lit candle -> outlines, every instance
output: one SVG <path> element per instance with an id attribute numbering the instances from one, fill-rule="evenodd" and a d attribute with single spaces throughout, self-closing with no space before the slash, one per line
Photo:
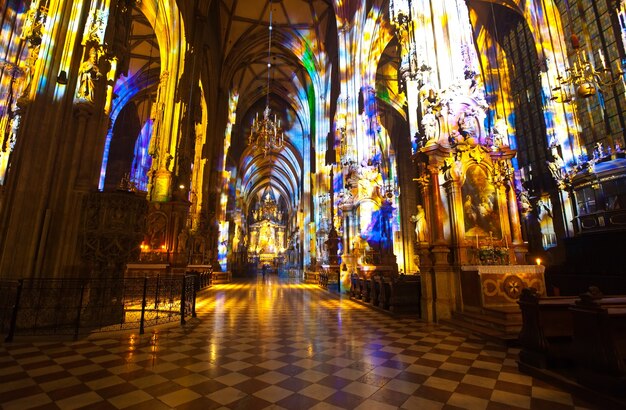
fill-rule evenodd
<path id="1" fill-rule="evenodd" d="M 536 260 L 537 265 L 541 265 L 541 260 L 542 259 L 538 258 Z"/>

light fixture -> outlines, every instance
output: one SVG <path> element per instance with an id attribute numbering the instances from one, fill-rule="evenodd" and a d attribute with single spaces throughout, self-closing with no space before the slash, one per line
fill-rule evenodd
<path id="1" fill-rule="evenodd" d="M 61 70 L 58 75 L 57 78 L 57 83 L 62 85 L 66 85 L 68 81 L 67 74 L 67 72 L 63 70 Z"/>
<path id="2" fill-rule="evenodd" d="M 249 142 L 254 148 L 265 156 L 272 151 L 277 151 L 283 148 L 284 144 L 284 137 L 280 122 L 274 113 L 273 119 L 269 104 L 270 92 L 271 53 L 272 35 L 272 17 L 271 0 L 270 3 L 269 35 L 268 48 L 268 62 L 266 106 L 263 112 L 263 118 L 259 120 L 258 112 L 251 126 L 251 132 L 249 138 Z"/>
<path id="3" fill-rule="evenodd" d="M 606 67 L 603 55 L 601 49 L 599 52 L 601 63 L 600 67 L 594 68 L 591 63 L 587 58 L 586 51 L 580 46 L 580 42 L 576 34 L 572 34 L 571 39 L 571 44 L 575 54 L 571 67 L 566 70 L 565 76 L 558 75 L 557 79 L 561 85 L 554 88 L 553 92 L 559 92 L 552 97 L 553 100 L 561 100 L 567 103 L 571 98 L 567 92 L 562 90 L 562 85 L 571 85 L 575 88 L 576 94 L 579 98 L 587 98 L 596 94 L 597 90 L 604 86 L 608 86 L 617 84 L 624 73 L 619 60 L 616 61 L 616 73 Z"/>

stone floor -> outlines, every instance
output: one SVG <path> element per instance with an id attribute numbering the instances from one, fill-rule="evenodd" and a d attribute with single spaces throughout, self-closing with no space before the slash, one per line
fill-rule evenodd
<path id="1" fill-rule="evenodd" d="M 77 341 L 31 339 L 0 345 L 0 403 L 3 409 L 149 409 L 292 409 L 317 408 L 402 409 L 562 409 L 595 408 L 569 394 L 519 372 L 516 363 L 518 350 L 497 345 L 457 330 L 423 323 L 415 318 L 396 319 L 313 286 L 271 277 L 267 279 L 214 286 L 198 295 L 198 317 L 183 327 L 175 326 L 149 331 L 144 335 L 130 334 L 105 335 Z"/>

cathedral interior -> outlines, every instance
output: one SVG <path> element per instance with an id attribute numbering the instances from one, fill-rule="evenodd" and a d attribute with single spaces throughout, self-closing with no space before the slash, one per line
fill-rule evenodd
<path id="1" fill-rule="evenodd" d="M 408 290 L 423 323 L 445 323 L 473 330 L 498 326 L 499 335 L 518 334 L 493 318 L 494 310 L 508 321 L 520 320 L 518 302 L 523 289 L 532 288 L 543 296 L 577 296 L 592 287 L 607 295 L 626 294 L 626 264 L 620 259 L 626 243 L 626 0 L 1 0 L 0 12 L 0 281 L 47 278 L 88 280 L 208 272 L 224 284 L 256 279 L 262 272 L 301 283 L 323 284 L 357 300 L 376 286 Z"/>

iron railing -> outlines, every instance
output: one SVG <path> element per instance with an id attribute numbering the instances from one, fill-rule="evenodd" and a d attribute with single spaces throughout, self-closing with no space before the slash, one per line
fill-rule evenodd
<path id="1" fill-rule="evenodd" d="M 101 332 L 136 329 L 143 335 L 145 327 L 181 320 L 180 324 L 185 324 L 186 318 L 195 316 L 196 291 L 211 283 L 196 275 L 159 275 L 152 277 L 141 277 L 90 279 L 49 278 L 23 279 L 15 281 L 0 281 L 0 328 L 7 342 L 12 341 L 15 335 L 71 335 L 75 338 L 82 334 Z"/>

